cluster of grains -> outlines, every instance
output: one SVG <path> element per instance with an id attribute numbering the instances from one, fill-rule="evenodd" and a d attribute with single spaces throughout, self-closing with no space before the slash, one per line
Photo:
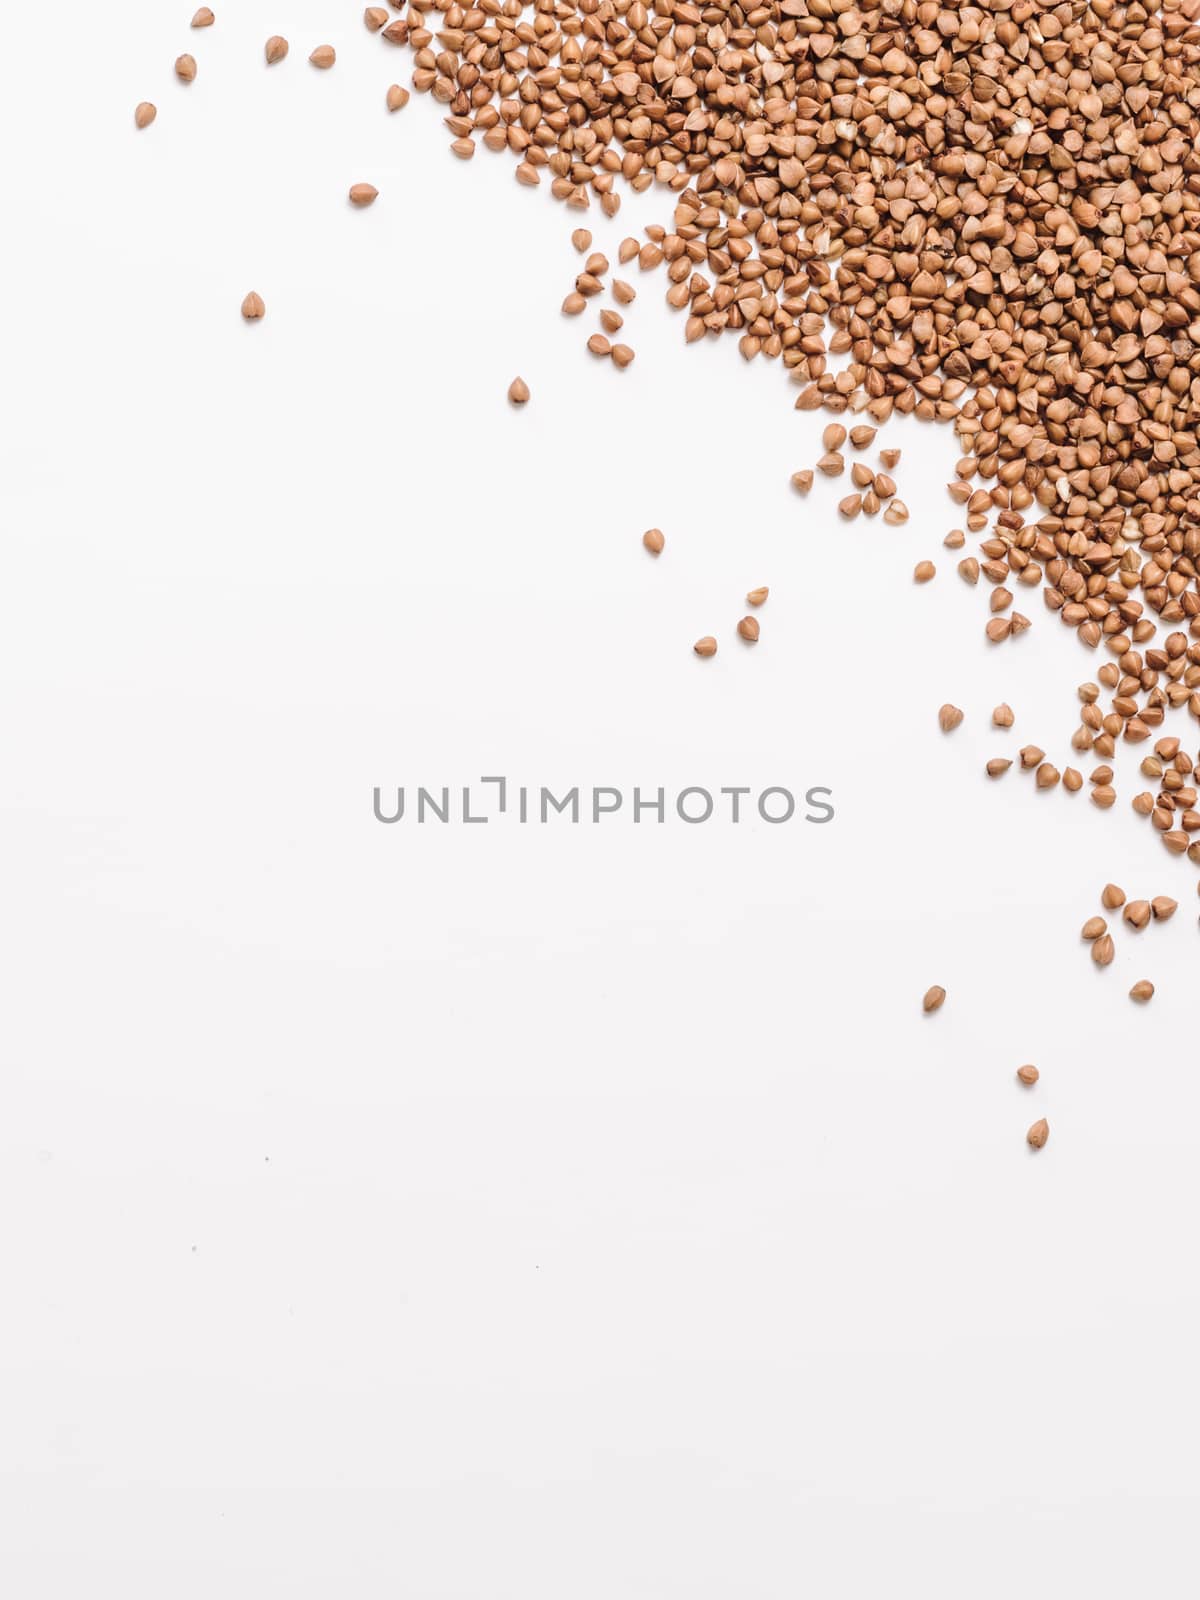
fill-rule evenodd
<path id="1" fill-rule="evenodd" d="M 1200 715 L 1200 154 L 1200 0 L 1166 0 L 1160 9 L 1114 0 L 991 0 L 987 5 L 910 0 L 772 0 L 708 4 L 676 0 L 490 0 L 403 4 L 367 7 L 363 22 L 383 45 L 411 51 L 413 87 L 442 103 L 456 155 L 507 151 L 522 184 L 541 184 L 571 207 L 617 214 L 623 186 L 674 193 L 672 221 L 622 245 L 621 258 L 666 271 L 668 303 L 686 314 L 687 339 L 734 333 L 745 358 L 778 357 L 798 387 L 797 408 L 863 412 L 876 424 L 898 412 L 951 422 L 963 449 L 950 491 L 970 531 L 988 535 L 959 572 L 993 584 L 987 634 L 997 644 L 1028 628 L 1007 583 L 1042 588 L 1046 604 L 1089 648 L 1109 651 L 1112 738 L 1145 739 L 1173 705 Z M 885 462 L 882 472 L 857 464 L 841 513 L 906 517 Z M 605 311 L 586 348 L 623 368 L 635 353 L 609 336 L 621 328 L 620 311 Z M 592 256 L 563 309 L 577 313 L 608 266 Z M 320 44 L 308 58 L 319 69 L 335 64 L 334 47 Z M 265 44 L 268 64 L 284 59 L 288 41 L 275 35 Z M 197 63 L 184 54 L 175 71 L 191 82 Z M 143 101 L 135 120 L 148 127 L 155 108 Z M 408 92 L 393 84 L 387 105 L 403 105 Z M 913 578 L 928 582 L 936 569 L 922 560 Z M 1152 648 L 1160 622 L 1175 631 Z M 201 7 L 194 28 L 215 20 Z"/>
<path id="2" fill-rule="evenodd" d="M 576 277 L 573 288 L 563 300 L 561 309 L 565 316 L 577 316 L 585 311 L 591 299 L 602 294 L 610 264 L 607 257 L 601 252 L 588 254 L 583 269 Z M 590 335 L 586 342 L 587 351 L 599 358 L 610 358 L 614 366 L 622 371 L 635 360 L 635 351 L 626 342 L 611 343 L 607 335 L 616 333 L 624 327 L 624 315 L 614 307 L 607 307 L 600 311 L 598 319 L 603 332 Z M 620 306 L 628 306 L 636 297 L 636 291 L 627 281 L 614 277 L 611 284 L 612 297 Z M 589 253 L 593 235 L 587 229 L 579 228 L 572 233 L 572 244 L 580 254 Z M 631 244 L 637 254 L 636 241 L 626 241 L 621 250 L 621 261 L 628 259 L 626 245 Z"/>
<path id="3" fill-rule="evenodd" d="M 1172 854 L 1185 855 L 1195 864 L 1200 863 L 1200 831 L 1200 811 L 1197 807 L 1197 782 L 1200 778 L 1200 758 L 1194 763 L 1189 753 L 1181 748 L 1181 741 L 1174 736 L 1158 739 L 1152 752 L 1141 761 L 1140 772 L 1157 786 L 1157 793 L 1147 790 L 1135 796 L 1132 803 L 1134 811 L 1148 818 L 1161 837 L 1164 845 Z"/>
<path id="4" fill-rule="evenodd" d="M 1114 883 L 1108 883 L 1101 893 L 1101 903 L 1107 911 L 1120 911 L 1122 920 L 1131 931 L 1140 932 L 1152 922 L 1168 922 L 1177 909 L 1177 902 L 1169 896 L 1162 895 L 1149 899 L 1128 900 L 1124 890 Z M 1115 942 L 1109 931 L 1107 920 L 1098 914 L 1086 919 L 1081 929 L 1081 938 L 1090 945 L 1092 960 L 1100 967 L 1109 967 L 1115 956 Z M 1139 980 L 1129 989 L 1130 998 L 1141 1003 L 1149 1002 L 1155 991 L 1154 984 L 1146 980 Z"/>
<path id="5" fill-rule="evenodd" d="M 1200 812 L 1197 785 L 1200 781 L 1200 757 L 1194 760 L 1175 735 L 1159 738 L 1140 764 L 1141 774 L 1158 784 L 1157 794 L 1149 789 L 1134 796 L 1132 803 L 1133 812 L 1150 819 L 1168 851 L 1200 865 Z M 1083 706 L 1080 725 L 1070 741 L 1075 751 L 1090 751 L 1105 758 L 1088 773 L 1091 803 L 1103 810 L 1111 809 L 1117 798 L 1110 758 L 1116 755 L 1118 735 L 1133 743 L 1146 736 L 1121 721 L 1119 711 L 1104 714 L 1098 709 L 1099 689 L 1096 683 L 1086 683 L 1078 691 Z M 1033 771 L 1038 789 L 1052 788 L 1060 782 L 1072 794 L 1083 789 L 1084 775 L 1069 764 L 1060 774 L 1038 745 L 1025 745 L 1019 751 L 1020 768 Z M 955 707 L 943 706 L 938 717 L 944 732 L 952 731 L 963 719 Z M 986 761 L 987 776 L 998 779 L 1013 766 L 1011 758 L 995 757 Z M 1009 729 L 1014 723 L 1013 710 L 1006 704 L 996 707 L 991 720 L 997 728 Z"/>
<path id="6" fill-rule="evenodd" d="M 1108 762 L 1116 753 L 1118 737 L 1130 745 L 1145 741 L 1162 719 L 1162 707 L 1137 704 L 1139 690 L 1148 686 L 1148 698 L 1161 693 L 1160 676 L 1168 678 L 1167 703 L 1177 682 L 1190 702 L 1197 699 L 1195 686 L 1200 684 L 1200 666 L 1184 665 L 1199 649 L 1178 632 L 1169 635 L 1163 650 L 1148 650 L 1137 676 L 1132 671 L 1143 659 L 1133 651 L 1118 664 L 1105 663 L 1096 675 L 1100 681 L 1081 684 L 1078 693 L 1082 706 L 1079 725 L 1070 741 L 1075 751 L 1092 751 Z M 1200 840 L 1191 837 L 1200 832 L 1200 812 L 1196 808 L 1196 781 L 1200 776 L 1200 759 L 1194 764 L 1176 736 L 1162 736 L 1141 763 L 1141 773 L 1159 784 L 1159 793 L 1144 791 L 1133 798 L 1133 811 L 1151 819 L 1169 853 L 1186 856 L 1194 864 L 1200 864 Z M 1104 763 L 1092 773 L 1094 803 L 1107 809 L 1116 802 L 1112 768 Z M 1114 692 L 1111 708 L 1107 713 L 1100 708 L 1101 684 Z M 1200 704 L 1191 708 L 1200 716 Z"/>
<path id="7" fill-rule="evenodd" d="M 1131 801 L 1134 812 L 1150 820 L 1168 851 L 1200 866 L 1200 814 L 1197 785 L 1200 781 L 1200 758 L 1194 760 L 1175 735 L 1159 738 L 1140 764 L 1141 775 L 1157 784 L 1157 790 L 1140 791 Z M 1112 808 L 1117 798 L 1111 761 L 1116 753 L 1118 736 L 1135 742 L 1146 735 L 1121 724 L 1119 710 L 1103 714 L 1097 706 L 1099 691 L 1096 683 L 1081 685 L 1079 692 L 1083 705 L 1081 722 L 1070 743 L 1077 752 L 1090 751 L 1105 758 L 1088 773 L 1091 803 L 1104 811 Z M 1058 780 L 1057 769 L 1044 760 L 1044 752 L 1033 744 L 1019 750 L 1021 768 L 1035 769 L 1038 787 L 1053 786 Z M 1083 785 L 1083 774 L 1070 765 L 1061 773 L 1064 786 L 1076 793 Z M 985 766 L 989 777 L 999 777 L 1013 765 L 1010 759 L 992 758 Z M 1002 708 L 1011 717 L 1009 707 Z"/>
<path id="8" fill-rule="evenodd" d="M 973 587 L 978 584 L 981 576 L 993 585 L 987 599 L 990 618 L 985 627 L 985 635 L 992 644 L 999 644 L 1026 631 L 1032 625 L 1028 616 L 1013 607 L 1014 596 L 1006 583 L 1038 584 L 1044 574 L 1037 564 L 1015 562 L 1002 534 L 1004 512 L 1000 512 L 992 535 L 979 543 L 979 556 L 971 555 L 958 561 L 957 572 L 961 579 Z M 965 541 L 963 530 L 953 530 L 944 541 L 949 548 L 961 548 Z"/>
<path id="9" fill-rule="evenodd" d="M 897 496 L 897 483 L 890 473 L 900 459 L 900 450 L 888 449 L 880 452 L 881 470 L 877 471 L 862 461 L 855 461 L 850 468 L 850 477 L 856 491 L 840 500 L 837 510 L 844 519 L 851 520 L 862 514 L 871 517 L 883 511 L 883 521 L 892 526 L 903 525 L 909 518 L 908 507 Z M 848 428 L 834 422 L 825 428 L 822 439 L 824 453 L 814 469 L 829 478 L 840 477 L 847 469 L 842 447 L 848 442 L 855 451 L 865 451 L 876 438 L 877 429 L 863 424 Z M 804 469 L 792 475 L 792 485 L 800 493 L 807 494 L 814 482 L 814 470 Z M 928 576 L 933 576 L 932 566 Z"/>
<path id="10" fill-rule="evenodd" d="M 380 6 L 366 14 L 381 40 L 413 50 L 413 87 L 443 103 L 456 146 L 510 152 L 520 183 L 541 183 L 571 207 L 619 210 L 619 179 L 637 192 L 658 184 L 676 195 L 671 223 L 629 243 L 643 269 L 665 268 L 668 303 L 685 313 L 688 340 L 733 333 L 745 358 L 778 357 L 799 387 L 797 408 L 864 412 L 877 424 L 897 412 L 952 422 L 963 451 L 950 491 L 970 531 L 989 534 L 959 571 L 994 584 L 987 636 L 999 644 L 1029 627 L 1006 584 L 1042 587 L 1045 603 L 1087 646 L 1113 655 L 1116 734 L 1136 741 L 1180 704 L 1200 718 L 1200 444 L 1200 55 L 1199 0 L 1166 0 L 1160 10 L 1114 0 L 993 0 L 986 5 L 909 0 L 782 0 L 704 5 L 682 0 L 487 0 L 470 6 L 439 0 L 382 23 Z M 842 503 L 847 516 L 885 499 L 876 473 Z M 1147 648 L 1160 622 L 1176 630 L 1161 649 Z"/>

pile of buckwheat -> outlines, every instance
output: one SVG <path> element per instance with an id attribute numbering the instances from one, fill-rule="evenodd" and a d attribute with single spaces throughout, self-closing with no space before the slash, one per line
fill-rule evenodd
<path id="1" fill-rule="evenodd" d="M 443 102 L 456 153 L 509 150 L 521 183 L 543 182 L 570 207 L 618 211 L 621 184 L 676 192 L 672 224 L 622 245 L 621 259 L 666 269 L 668 302 L 686 312 L 686 338 L 735 333 L 744 357 L 779 357 L 798 386 L 797 408 L 863 413 L 878 424 L 895 412 L 952 421 L 963 452 L 951 491 L 969 531 L 984 533 L 982 572 L 997 591 L 1008 581 L 1041 588 L 1047 607 L 1106 659 L 1086 694 L 1075 750 L 1148 739 L 1174 705 L 1200 718 L 1200 441 L 1200 0 L 1166 0 L 1160 11 L 1104 0 L 1070 3 L 917 4 L 914 0 L 782 0 L 760 5 L 591 0 L 484 0 L 470 7 L 445 1 L 366 14 L 381 40 L 413 51 L 413 87 Z M 997 644 L 1029 624 L 1016 613 L 988 624 Z M 863 476 L 868 511 L 884 476 Z M 1165 790 L 1153 808 L 1160 827 L 1172 801 Z M 863 510 L 857 494 L 842 502 L 843 515 Z"/>

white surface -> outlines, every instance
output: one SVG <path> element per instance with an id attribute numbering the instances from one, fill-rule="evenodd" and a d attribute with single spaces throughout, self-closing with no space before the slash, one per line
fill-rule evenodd
<path id="1" fill-rule="evenodd" d="M 1197 1483 L 1195 880 L 1128 811 L 1129 775 L 1116 811 L 980 774 L 986 755 L 1035 740 L 1064 765 L 1077 683 L 1098 666 L 1027 596 L 1034 631 L 999 651 L 984 645 L 985 595 L 953 577 L 950 435 L 896 426 L 908 528 L 838 524 L 835 484 L 798 501 L 788 474 L 815 459 L 821 419 L 798 415 L 779 367 L 742 364 L 731 341 L 690 351 L 653 275 L 626 316 L 638 362 L 622 375 L 582 351 L 595 318 L 561 319 L 579 216 L 517 186 L 505 157 L 456 163 L 431 100 L 388 117 L 383 91 L 411 69 L 338 0 L 221 6 L 214 30 L 189 32 L 189 4 L 145 0 L 73 14 L 23 0 L 6 6 L 0 116 L 8 172 L 2 561 L 4 1002 L 0 1585 L 22 1600 L 81 1596 L 609 1600 L 1191 1595 Z M 464 783 L 490 771 L 545 784 L 830 784 L 839 812 L 831 827 L 383 828 L 371 820 L 372 785 Z M 1115 966 L 1097 973 L 1076 934 L 1107 878 L 1182 902 L 1173 923 L 1119 939 Z M 670 215 L 661 194 L 589 225 L 608 254 L 635 224 Z M 771 585 L 756 650 L 733 637 L 746 588 Z M 291 58 L 268 72 L 260 48 L 270 31 L 289 34 Z M 137 135 L 131 111 L 143 96 L 159 103 L 157 125 Z M 344 202 L 357 179 L 382 191 L 366 214 Z M 1052 1142 L 1033 1157 L 1023 1131 L 1046 1113 Z M 935 720 L 946 698 L 968 713 L 948 740 Z M 237 307 L 253 286 L 269 316 L 247 328 Z M 520 415 L 503 398 L 517 371 L 534 391 Z M 1010 738 L 987 725 L 1002 697 L 1018 712 Z M 1124 998 L 1138 976 L 1160 985 L 1149 1009 Z M 657 564 L 639 546 L 652 522 L 669 540 Z M 932 1020 L 918 1002 L 933 981 L 951 996 Z M 189 89 L 170 70 L 183 49 L 200 62 Z M 325 75 L 305 59 L 324 40 L 340 52 Z M 712 630 L 722 653 L 701 664 L 689 644 Z M 929 555 L 939 579 L 915 589 L 911 566 Z M 1012 1075 L 1029 1059 L 1044 1073 L 1031 1094 Z"/>

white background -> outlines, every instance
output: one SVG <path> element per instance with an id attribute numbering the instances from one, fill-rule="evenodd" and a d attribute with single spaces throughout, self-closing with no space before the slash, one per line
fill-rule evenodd
<path id="1" fill-rule="evenodd" d="M 1117 810 L 981 773 L 987 756 L 1037 741 L 1062 767 L 1091 657 L 1023 590 L 1034 630 L 1000 650 L 985 645 L 986 597 L 953 576 L 950 434 L 896 425 L 908 526 L 838 522 L 844 480 L 796 498 L 788 476 L 816 459 L 821 419 L 797 413 L 780 366 L 742 363 L 732 340 L 686 349 L 661 276 L 637 274 L 625 374 L 583 351 L 596 318 L 562 319 L 579 215 L 517 185 L 505 156 L 456 162 L 432 100 L 388 117 L 383 91 L 411 70 L 342 0 L 221 5 L 215 29 L 189 32 L 190 1 L 134 0 L 75 12 L 10 0 L 0 61 L 0 130 L 6 155 L 3 435 L 3 1070 L 0 1112 L 0 1584 L 13 1597 L 415 1597 L 419 1600 L 838 1600 L 1194 1594 L 1198 1189 L 1194 877 L 1128 809 L 1139 782 L 1124 762 Z M 467 782 L 494 771 L 536 785 L 829 784 L 839 812 L 832 826 L 379 827 L 371 788 Z M 1181 900 L 1173 923 L 1119 936 L 1115 965 L 1097 972 L 1077 936 L 1106 879 Z M 671 211 L 661 192 L 589 221 L 601 248 Z M 733 635 L 754 584 L 771 586 L 756 649 Z M 285 31 L 292 55 L 268 71 L 261 44 Z M 381 190 L 368 213 L 345 203 L 354 180 Z M 534 391 L 523 413 L 504 403 L 517 371 Z M 251 287 L 268 303 L 260 326 L 237 314 Z M 1035 1156 L 1023 1134 L 1044 1113 L 1052 1140 Z M 967 712 L 949 739 L 935 717 L 945 699 Z M 1000 698 L 1018 713 L 1011 736 L 988 726 Z M 185 89 L 171 63 L 190 48 L 200 76 Z M 1139 976 L 1159 985 L 1149 1009 L 1125 998 Z M 927 1020 L 919 997 L 939 981 L 950 999 Z M 325 40 L 340 52 L 328 74 L 305 60 Z M 668 537 L 658 563 L 639 544 L 651 523 Z M 134 132 L 138 99 L 157 101 L 158 123 Z M 700 663 L 689 646 L 711 630 L 721 654 Z M 1032 1093 L 1013 1079 L 1024 1060 L 1044 1074 Z"/>

